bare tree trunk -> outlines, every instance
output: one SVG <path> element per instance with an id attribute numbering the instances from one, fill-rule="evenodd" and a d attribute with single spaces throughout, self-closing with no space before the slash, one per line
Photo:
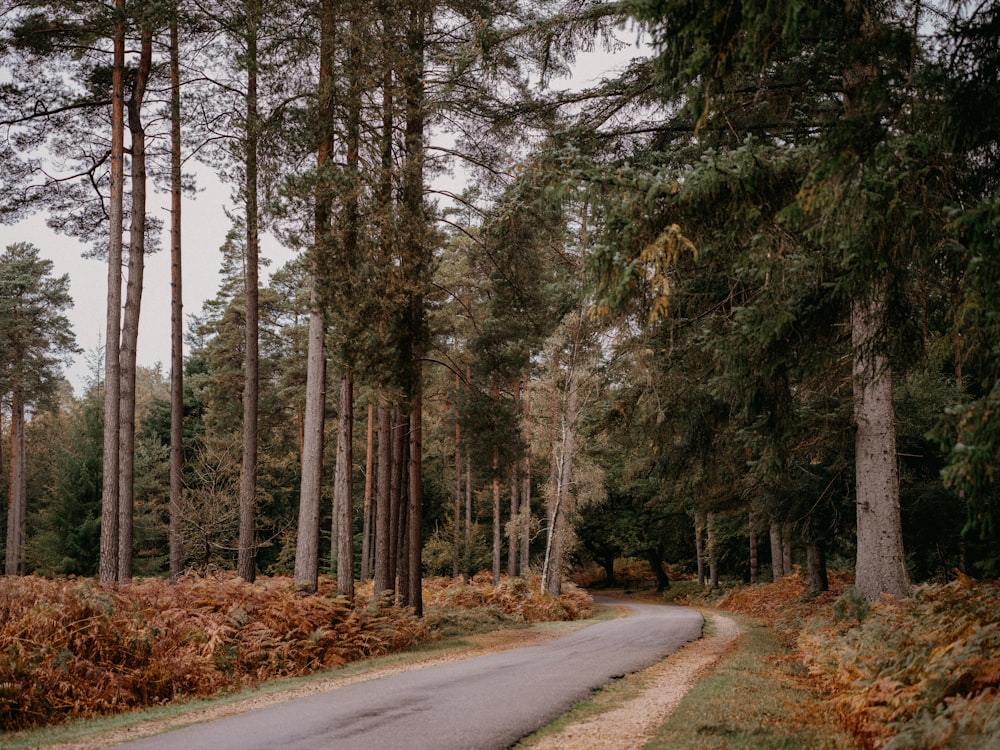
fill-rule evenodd
<path id="1" fill-rule="evenodd" d="M 367 409 L 365 480 L 363 504 L 362 535 L 362 542 L 360 576 L 360 580 L 363 584 L 368 580 L 370 572 L 371 538 L 373 527 L 372 520 L 373 502 L 374 438 L 374 403 L 370 402 Z"/>
<path id="2" fill-rule="evenodd" d="M 257 59 L 257 21 L 254 10 L 246 13 L 247 65 L 245 171 L 246 244 L 245 281 L 246 312 L 245 329 L 245 356 L 243 400 L 242 454 L 241 459 L 237 574 L 247 582 L 254 582 L 256 575 L 256 508 L 258 444 L 259 351 L 259 273 L 258 154 Z"/>
<path id="3" fill-rule="evenodd" d="M 783 548 L 781 540 L 781 525 L 772 519 L 769 529 L 772 565 L 772 572 L 773 580 L 777 581 L 785 575 L 784 564 Z"/>
<path id="4" fill-rule="evenodd" d="M 22 571 L 22 550 L 24 542 L 26 517 L 25 423 L 23 398 L 19 386 L 15 386 L 11 392 L 11 428 L 9 494 L 5 564 L 5 574 L 9 576 L 19 575 Z"/>
<path id="5" fill-rule="evenodd" d="M 886 322 L 886 282 L 882 281 L 865 295 L 852 301 L 851 314 L 855 435 L 857 533 L 857 551 L 855 587 L 865 599 L 874 600 L 884 594 L 895 597 L 907 597 L 910 593 L 910 583 L 905 562 L 902 536 L 893 398 L 893 373 L 882 343 Z"/>
<path id="6" fill-rule="evenodd" d="M 715 535 L 714 530 L 714 515 L 711 511 L 706 514 L 706 533 L 707 549 L 709 565 L 709 585 L 711 589 L 717 589 L 719 585 Z"/>
<path id="7" fill-rule="evenodd" d="M 556 417 L 559 422 L 558 442 L 554 449 L 555 465 L 552 470 L 555 476 L 550 475 L 550 481 L 555 480 L 555 501 L 549 511 L 549 532 L 546 559 L 543 569 L 543 590 L 553 596 L 560 596 L 561 588 L 564 538 L 567 532 L 569 503 L 572 478 L 572 463 L 575 447 L 575 428 L 577 417 L 579 380 L 575 355 L 570 360 L 563 411 Z"/>
<path id="8" fill-rule="evenodd" d="M 345 369 L 341 376 L 339 406 L 339 423 L 334 495 L 334 503 L 338 520 L 337 590 L 340 594 L 352 599 L 354 595 L 353 483 L 353 379 L 350 371 Z"/>
<path id="9" fill-rule="evenodd" d="M 135 391 L 137 346 L 144 272 L 147 187 L 145 133 L 141 118 L 141 110 L 152 63 L 152 33 L 142 29 L 139 62 L 133 76 L 132 96 L 127 103 L 128 125 L 131 138 L 131 180 L 132 192 L 128 272 L 120 352 L 120 408 L 119 465 L 118 582 L 129 582 L 132 577 L 135 434 L 136 395 Z"/>
<path id="10" fill-rule="evenodd" d="M 525 452 L 523 464 L 522 487 L 520 504 L 523 523 L 521 530 L 520 547 L 520 575 L 527 576 L 529 572 L 530 560 L 531 524 L 531 446 L 530 409 L 530 375 L 525 375 L 524 380 L 523 409 L 525 440 Z"/>
<path id="11" fill-rule="evenodd" d="M 120 382 L 119 359 L 122 289 L 124 161 L 124 134 L 125 0 L 115 0 L 116 18 L 113 35 L 110 177 L 108 277 L 105 347 L 102 505 L 99 574 L 101 583 L 115 582 L 118 577 L 118 517 L 119 495 Z"/>
<path id="12" fill-rule="evenodd" d="M 169 549 L 169 566 L 171 579 L 177 579 L 183 571 L 183 543 L 181 525 L 183 510 L 183 424 L 184 408 L 183 341 L 184 329 L 182 283 L 182 257 L 181 216 L 182 200 L 181 147 L 181 101 L 179 56 L 178 9 L 175 1 L 171 8 L 169 35 L 169 56 L 171 91 L 170 108 L 171 134 L 171 309 L 170 430 Z"/>
<path id="13" fill-rule="evenodd" d="M 465 473 L 465 535 L 464 563 L 466 581 L 470 580 L 472 573 L 472 537 L 473 515 L 473 504 L 472 481 L 471 463 L 467 458 Z"/>
<path id="14" fill-rule="evenodd" d="M 750 510 L 748 516 L 749 542 L 749 574 L 751 586 L 757 584 L 759 579 L 758 543 L 756 517 L 754 511 Z"/>
<path id="15" fill-rule="evenodd" d="M 704 587 L 706 579 L 705 572 L 705 553 L 703 541 L 704 535 L 704 514 L 696 511 L 694 520 L 695 542 L 698 587 Z"/>
<path id="16" fill-rule="evenodd" d="M 512 578 L 516 576 L 518 572 L 519 527 L 519 508 L 520 480 L 519 459 L 515 459 L 511 467 L 510 488 L 510 519 L 507 537 L 508 551 L 508 561 L 507 570 L 508 576 Z M 521 400 L 520 394 L 521 382 L 519 377 L 513 384 L 514 404 L 515 414 L 520 414 Z"/>
<path id="17" fill-rule="evenodd" d="M 300 487 L 300 495 L 294 578 L 296 587 L 312 592 L 316 591 L 318 586 L 323 460 L 325 428 L 326 376 L 326 360 L 324 348 L 324 316 L 318 302 L 317 281 L 314 273 L 309 321 L 307 351 L 306 397 Z"/>
<path id="18" fill-rule="evenodd" d="M 492 582 L 495 586 L 500 582 L 501 576 L 501 516 L 500 493 L 499 462 L 499 448 L 494 443 L 492 461 L 492 559 Z M 495 409 L 499 409 L 499 384 L 495 381 L 493 387 L 493 401 Z"/>
<path id="19" fill-rule="evenodd" d="M 461 430 L 456 403 L 454 408 L 455 428 L 455 443 L 454 466 L 455 477 L 453 546 L 453 577 L 457 578 L 460 572 L 461 562 L 461 516 L 462 508 L 461 473 Z M 457 402 L 457 393 L 460 386 L 460 377 L 456 375 L 455 382 Z"/>
<path id="20" fill-rule="evenodd" d="M 413 399 L 412 411 L 410 417 L 410 440 L 408 526 L 409 605 L 413 607 L 416 616 L 421 617 L 423 613 L 422 588 L 422 454 L 422 395 L 419 385 Z M 421 368 L 418 360 L 418 373 Z"/>
<path id="21" fill-rule="evenodd" d="M 492 565 L 491 569 L 492 581 L 494 585 L 499 584 L 501 577 L 501 541 L 500 518 L 500 493 L 499 470 L 499 457 L 498 448 L 494 445 L 493 454 L 493 474 L 491 486 L 492 490 Z"/>
<path id="22" fill-rule="evenodd" d="M 808 590 L 809 594 L 817 594 L 828 590 L 829 586 L 825 556 L 822 546 L 816 541 L 808 543 L 807 548 Z"/>
<path id="23" fill-rule="evenodd" d="M 782 538 L 783 569 L 786 575 L 793 573 L 792 542 L 792 528 L 791 524 L 786 523 L 781 526 Z"/>
<path id="24" fill-rule="evenodd" d="M 392 505 L 391 492 L 393 430 L 392 413 L 386 405 L 380 403 L 378 410 L 378 476 L 376 484 L 375 558 L 374 579 L 374 594 L 377 598 L 384 592 L 394 590 L 390 561 L 393 546 L 391 540 L 392 523 L 391 518 Z"/>

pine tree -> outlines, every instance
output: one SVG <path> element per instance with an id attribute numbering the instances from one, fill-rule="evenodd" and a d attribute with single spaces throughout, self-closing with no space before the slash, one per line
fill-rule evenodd
<path id="1" fill-rule="evenodd" d="M 25 421 L 27 408 L 41 405 L 55 390 L 60 364 L 76 350 L 75 340 L 65 312 L 72 306 L 68 276 L 51 277 L 53 262 L 40 258 L 38 249 L 27 243 L 8 245 L 0 260 L 0 386 L 11 402 L 11 446 L 5 571 L 8 576 L 21 573 L 27 508 L 26 485 Z"/>

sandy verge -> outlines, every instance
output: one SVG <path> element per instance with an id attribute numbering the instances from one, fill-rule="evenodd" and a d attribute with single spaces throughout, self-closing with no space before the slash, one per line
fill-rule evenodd
<path id="1" fill-rule="evenodd" d="M 525 743 L 532 750 L 630 750 L 643 747 L 680 702 L 686 692 L 717 663 L 736 641 L 741 631 L 734 621 L 728 618 L 713 614 L 706 616 L 713 624 L 713 634 L 693 642 L 642 673 L 650 679 L 640 694 L 619 707 L 567 727 L 556 734 L 546 735 L 537 741 Z"/>

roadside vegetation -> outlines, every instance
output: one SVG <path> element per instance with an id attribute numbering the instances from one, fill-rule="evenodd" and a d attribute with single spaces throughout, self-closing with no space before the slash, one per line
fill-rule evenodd
<path id="1" fill-rule="evenodd" d="M 297 676 L 409 648 L 457 632 L 477 632 L 520 623 L 581 619 L 593 614 L 590 595 L 570 585 L 559 598 L 540 595 L 538 581 L 504 580 L 496 587 L 480 576 L 467 584 L 450 578 L 425 580 L 426 616 L 422 619 L 386 600 L 373 600 L 370 585 L 360 588 L 353 602 L 335 594 L 335 582 L 322 578 L 319 596 L 306 595 L 296 590 L 290 578 L 259 579 L 254 586 L 228 574 L 214 577 L 189 576 L 173 584 L 161 579 L 146 579 L 125 587 L 104 587 L 88 579 L 51 580 L 35 576 L 0 578 L 0 730 L 8 731 L 157 705 L 170 701 L 221 694 L 280 677 Z"/>
<path id="2" fill-rule="evenodd" d="M 647 747 L 692 750 L 753 748 L 923 750 L 994 750 L 1000 735 L 1000 586 L 960 575 L 950 582 L 922 584 L 908 600 L 869 603 L 855 594 L 849 574 L 831 572 L 830 590 L 817 596 L 808 595 L 806 578 L 798 570 L 772 584 L 726 586 L 708 592 L 693 581 L 677 581 L 664 595 L 640 590 L 634 596 L 710 608 L 735 616 L 745 634 L 714 671 L 690 691 Z"/>

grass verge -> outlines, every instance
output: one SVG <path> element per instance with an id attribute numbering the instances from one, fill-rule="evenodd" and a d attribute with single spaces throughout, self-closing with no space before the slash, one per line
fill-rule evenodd
<path id="1" fill-rule="evenodd" d="M 759 620 L 728 613 L 722 613 L 736 620 L 745 634 L 712 672 L 691 689 L 646 746 L 650 750 L 856 750 L 860 747 L 838 724 L 827 703 L 808 682 L 804 668 L 779 641 L 773 629 Z"/>

